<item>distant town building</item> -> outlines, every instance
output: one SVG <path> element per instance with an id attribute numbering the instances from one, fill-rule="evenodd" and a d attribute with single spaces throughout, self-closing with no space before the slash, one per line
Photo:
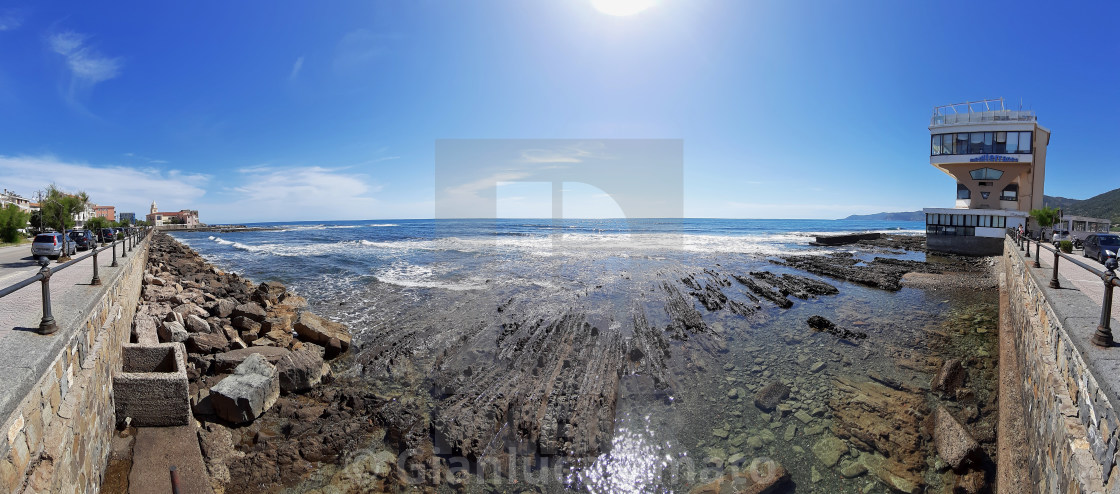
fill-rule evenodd
<path id="1" fill-rule="evenodd" d="M 190 227 L 199 226 L 198 214 L 198 210 L 181 210 L 177 212 L 159 212 L 157 206 L 154 201 L 151 206 L 150 211 L 146 218 L 153 226 L 159 226 L 173 224 L 180 224 Z"/>
<path id="2" fill-rule="evenodd" d="M 136 222 L 136 217 L 135 213 L 131 212 L 120 212 L 118 221 L 122 223 L 128 222 L 127 223 L 131 224 Z"/>
<path id="3" fill-rule="evenodd" d="M 930 164 L 954 179 L 957 188 L 954 208 L 925 208 L 927 249 L 971 255 L 995 255 L 1002 252 L 1004 234 L 1009 229 L 1020 228 L 1038 230 L 1029 220 L 1029 211 L 1042 207 L 1047 147 L 1050 139 L 1050 131 L 1039 124 L 1033 111 L 1006 109 L 1002 98 L 934 107 L 929 127 L 931 137 Z"/>
<path id="4" fill-rule="evenodd" d="M 24 198 L 13 191 L 3 189 L 3 191 L 0 195 L 0 208 L 6 207 L 9 204 L 15 204 L 21 209 L 27 212 L 31 211 L 31 203 L 29 199 Z"/>
<path id="5" fill-rule="evenodd" d="M 112 222 L 116 217 L 115 206 L 105 206 L 93 205 L 94 216 L 104 218 Z"/>

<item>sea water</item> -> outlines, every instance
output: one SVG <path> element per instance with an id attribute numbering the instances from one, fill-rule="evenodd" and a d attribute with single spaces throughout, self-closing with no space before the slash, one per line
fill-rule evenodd
<path id="1" fill-rule="evenodd" d="M 814 235 L 867 231 L 916 235 L 924 233 L 920 222 L 817 220 L 550 220 L 503 219 L 497 220 L 387 220 L 258 224 L 270 230 L 238 232 L 178 232 L 173 235 L 220 268 L 239 273 L 255 281 L 279 280 L 307 298 L 315 311 L 350 324 L 357 346 L 395 342 L 413 346 L 417 366 L 432 365 L 443 334 L 477 326 L 478 332 L 454 335 L 465 342 L 458 361 L 440 365 L 481 367 L 500 360 L 493 344 L 502 322 L 578 314 L 591 324 L 631 338 L 634 314 L 641 313 L 654 328 L 667 325 L 662 285 L 709 272 L 724 277 L 756 271 L 805 275 L 838 286 L 840 294 L 800 300 L 787 310 L 766 304 L 749 316 L 698 308 L 715 344 L 674 341 L 660 386 L 652 387 L 639 370 L 620 378 L 613 437 L 597 457 L 584 458 L 544 472 L 543 484 L 593 492 L 682 492 L 707 480 L 694 470 L 712 469 L 711 456 L 726 460 L 775 460 L 790 470 L 795 491 L 852 492 L 880 485 L 869 476 L 846 480 L 833 468 L 823 466 L 811 450 L 830 426 L 828 408 L 834 378 L 865 380 L 873 372 L 907 383 L 929 383 L 929 373 L 912 362 L 949 353 L 942 335 L 957 315 L 991 310 L 992 301 L 968 292 L 944 293 L 911 288 L 890 292 L 808 274 L 783 266 L 780 257 L 795 254 L 825 255 L 852 247 L 811 247 Z M 811 422 L 760 412 L 750 398 L 766 381 L 781 380 L 792 385 L 791 402 Z M 855 343 L 807 329 L 807 318 L 821 314 L 842 327 L 858 329 L 869 337 Z M 860 258 L 879 256 L 925 261 L 923 253 L 881 249 Z M 729 298 L 750 303 L 750 294 L 737 284 L 725 291 Z M 807 370 L 822 363 L 824 371 Z"/>

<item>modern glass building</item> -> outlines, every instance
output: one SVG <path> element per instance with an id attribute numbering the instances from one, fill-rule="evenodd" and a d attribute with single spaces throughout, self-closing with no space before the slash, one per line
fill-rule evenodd
<path id="1" fill-rule="evenodd" d="M 927 247 L 931 250 L 974 255 L 993 255 L 1002 251 L 1002 239 L 1006 228 L 1032 228 L 1028 222 L 1030 209 L 1042 208 L 1046 151 L 1051 132 L 1038 124 L 1036 115 L 1030 110 L 1009 110 L 1001 98 L 946 105 L 935 107 L 930 122 L 930 164 L 953 178 L 955 183 L 955 201 L 952 208 L 925 208 L 927 227 Z"/>

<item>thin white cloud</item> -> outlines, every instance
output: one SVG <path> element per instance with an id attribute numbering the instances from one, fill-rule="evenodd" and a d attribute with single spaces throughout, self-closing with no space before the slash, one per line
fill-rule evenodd
<path id="1" fill-rule="evenodd" d="M 204 187 L 212 178 L 206 175 L 174 171 L 163 173 L 157 170 L 135 168 L 123 166 L 97 166 L 84 163 L 63 161 L 53 156 L 0 156 L 0 176 L 4 177 L 5 186 L 31 197 L 51 183 L 66 191 L 85 191 L 93 202 L 100 205 L 114 205 L 117 212 L 134 212 L 140 217 L 147 213 L 152 201 L 156 201 L 162 210 L 196 209 L 197 201 L 205 195 Z"/>
<path id="2" fill-rule="evenodd" d="M 50 35 L 47 40 L 50 47 L 54 52 L 64 57 L 72 75 L 75 79 L 94 84 L 117 77 L 120 73 L 123 61 L 120 57 L 108 58 L 87 44 L 88 36 L 70 31 Z"/>
<path id="3" fill-rule="evenodd" d="M 339 170 L 316 166 L 291 168 L 282 168 L 262 165 L 239 169 L 243 179 L 242 184 L 231 188 L 233 201 L 222 203 L 213 202 L 204 205 L 218 222 L 286 221 L 335 219 L 361 219 L 378 217 L 381 206 L 371 195 L 381 191 L 383 186 L 372 183 L 364 175 L 343 173 Z"/>
<path id="4" fill-rule="evenodd" d="M 535 148 L 522 150 L 520 162 L 532 164 L 565 163 L 580 163 L 593 158 L 607 158 L 607 156 L 597 152 L 604 147 L 602 143 L 581 143 L 573 145 L 551 148 Z"/>
<path id="5" fill-rule="evenodd" d="M 9 31 L 19 28 L 23 23 L 25 17 L 21 11 L 14 9 L 7 9 L 5 10 L 0 10 L 0 31 Z"/>
<path id="6" fill-rule="evenodd" d="M 289 80 L 295 80 L 298 76 L 302 68 L 304 61 L 304 57 L 300 56 L 295 61 L 289 75 Z"/>
<path id="7" fill-rule="evenodd" d="M 388 52 L 388 42 L 396 36 L 376 33 L 365 29 L 358 29 L 345 34 L 336 47 L 333 60 L 333 67 L 336 72 L 347 73 L 364 68 Z"/>

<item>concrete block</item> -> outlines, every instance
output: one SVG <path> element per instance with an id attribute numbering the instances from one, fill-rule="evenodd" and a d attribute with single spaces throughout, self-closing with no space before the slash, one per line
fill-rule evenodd
<path id="1" fill-rule="evenodd" d="M 263 355 L 252 354 L 234 370 L 234 374 L 225 378 L 210 390 L 211 402 L 216 414 L 220 417 L 235 424 L 249 422 L 260 416 L 277 401 L 280 392 L 279 373 L 274 365 L 270 364 Z"/>
<path id="2" fill-rule="evenodd" d="M 166 343 L 154 346 L 126 345 L 122 347 L 122 371 L 113 378 L 117 422 L 122 425 L 126 417 L 131 417 L 133 426 L 173 426 L 189 424 L 191 417 L 185 351 L 181 344 Z"/>

